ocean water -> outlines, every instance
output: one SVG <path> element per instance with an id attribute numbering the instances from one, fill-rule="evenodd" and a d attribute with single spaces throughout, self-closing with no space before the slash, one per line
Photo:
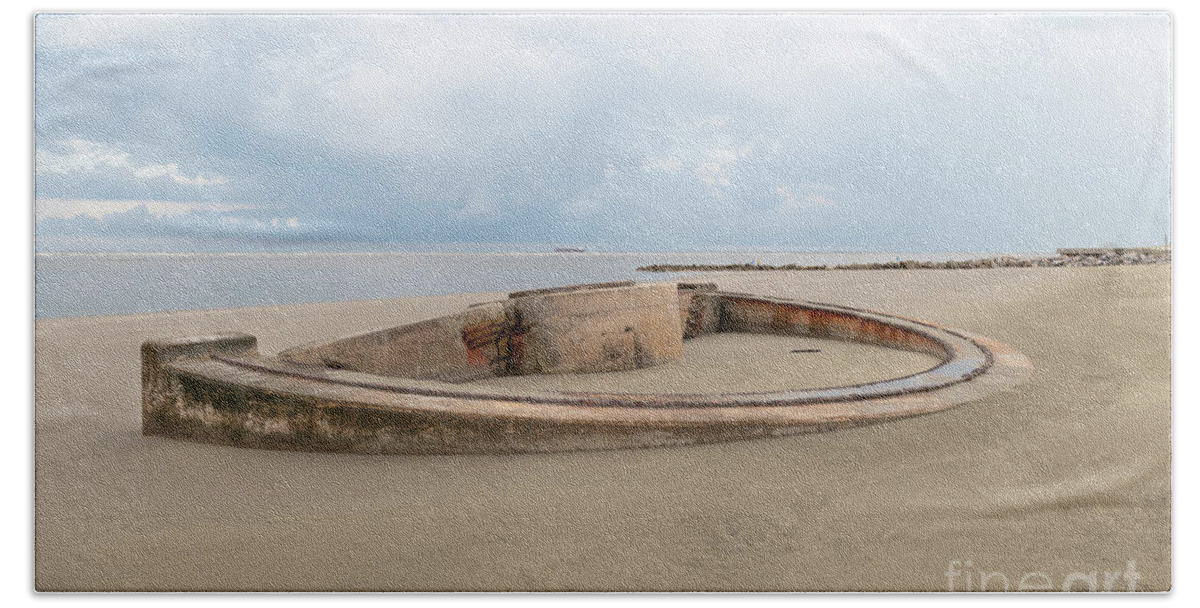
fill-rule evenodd
<path id="1" fill-rule="evenodd" d="M 35 256 L 35 317 L 39 319 L 321 302 L 516 290 L 599 281 L 630 280 L 650 281 L 697 275 L 702 273 L 642 273 L 635 268 L 652 263 L 747 263 L 820 265 L 905 259 L 924 260 L 972 259 L 981 254 L 799 253 L 754 253 L 221 253 L 40 253 Z"/>

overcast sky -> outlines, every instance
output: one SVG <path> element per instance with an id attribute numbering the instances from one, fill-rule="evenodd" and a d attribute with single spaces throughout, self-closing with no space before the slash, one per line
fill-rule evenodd
<path id="1" fill-rule="evenodd" d="M 205 239 L 227 244 L 320 249 L 354 243 L 410 249 L 470 248 L 474 244 L 536 249 L 542 244 L 576 244 L 604 250 L 683 250 L 1048 251 L 1060 246 L 1159 244 L 1170 229 L 1171 93 L 1171 21 L 1167 15 L 871 15 L 414 16 L 79 16 L 39 15 L 35 25 L 36 236 L 40 250 L 101 248 L 141 241 L 166 250 L 188 249 Z"/>

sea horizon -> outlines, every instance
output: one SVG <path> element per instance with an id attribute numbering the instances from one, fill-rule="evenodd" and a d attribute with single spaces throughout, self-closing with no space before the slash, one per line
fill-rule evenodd
<path id="1" fill-rule="evenodd" d="M 131 314 L 243 307 L 511 291 L 570 284 L 623 280 L 661 281 L 696 274 L 691 272 L 649 273 L 636 270 L 641 266 L 666 263 L 830 265 L 895 261 L 899 259 L 925 261 L 965 260 L 998 255 L 990 252 L 833 252 L 760 250 L 752 251 L 632 252 L 605 251 L 566 253 L 547 251 L 472 252 L 454 251 L 313 251 L 35 252 L 35 319 Z"/>

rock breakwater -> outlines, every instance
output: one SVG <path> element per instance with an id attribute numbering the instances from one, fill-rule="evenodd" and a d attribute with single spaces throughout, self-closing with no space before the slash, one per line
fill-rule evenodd
<path id="1" fill-rule="evenodd" d="M 1047 257 L 1032 257 L 1002 256 L 969 260 L 955 260 L 935 262 L 908 260 L 889 262 L 828 265 L 809 265 L 789 264 L 777 265 L 752 263 L 736 264 L 655 264 L 639 267 L 637 271 L 652 272 L 712 271 L 769 271 L 774 270 L 797 271 L 820 270 L 869 270 L 964 269 L 1025 267 L 1083 267 L 1171 263 L 1171 250 L 1164 248 L 1099 248 L 1095 249 L 1059 249 L 1056 255 Z"/>

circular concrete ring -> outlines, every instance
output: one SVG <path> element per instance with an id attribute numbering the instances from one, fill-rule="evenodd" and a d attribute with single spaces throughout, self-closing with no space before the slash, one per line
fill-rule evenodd
<path id="1" fill-rule="evenodd" d="M 143 429 L 148 434 L 249 447 L 364 453 L 508 453 L 666 446 L 799 434 L 869 424 L 940 411 L 1010 389 L 1029 378 L 1033 369 L 1026 356 L 994 340 L 922 321 L 840 306 L 717 292 L 743 312 L 741 330 L 784 333 L 806 332 L 931 352 L 943 360 L 936 366 L 918 374 L 866 384 L 781 392 L 708 394 L 508 393 L 297 364 L 256 354 L 254 337 L 242 334 L 148 342 L 143 347 Z"/>

